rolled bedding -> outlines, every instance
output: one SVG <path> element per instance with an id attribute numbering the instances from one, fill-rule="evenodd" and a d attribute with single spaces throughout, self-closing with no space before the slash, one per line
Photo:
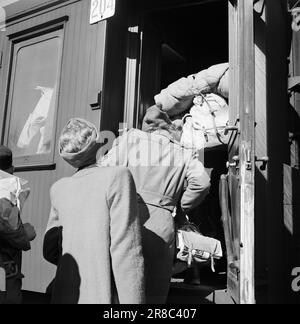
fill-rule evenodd
<path id="1" fill-rule="evenodd" d="M 223 63 L 211 67 L 196 74 L 188 76 L 187 78 L 182 78 L 168 86 L 167 88 L 162 90 L 161 93 L 154 97 L 156 105 L 161 107 L 163 111 L 167 112 L 169 116 L 176 116 L 190 109 L 193 105 L 194 97 L 201 94 L 212 93 L 218 94 L 227 99 L 229 95 L 229 63 Z"/>

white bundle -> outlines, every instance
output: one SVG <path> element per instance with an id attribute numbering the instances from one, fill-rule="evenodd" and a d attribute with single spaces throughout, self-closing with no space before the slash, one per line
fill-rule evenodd
<path id="1" fill-rule="evenodd" d="M 224 133 L 229 120 L 229 108 L 226 101 L 220 96 L 212 93 L 204 95 L 201 95 L 194 98 L 194 104 L 189 113 L 184 118 L 184 122 L 183 133 L 181 141 L 182 145 L 188 148 L 192 148 L 198 150 L 205 148 L 215 147 L 222 144 L 228 144 L 229 137 Z"/>
<path id="2" fill-rule="evenodd" d="M 0 199 L 4 198 L 10 201 L 13 205 L 18 207 L 20 211 L 22 210 L 24 203 L 28 197 L 30 193 L 30 189 L 27 185 L 29 184 L 26 180 L 19 178 L 15 176 L 2 171 L 0 171 Z"/>

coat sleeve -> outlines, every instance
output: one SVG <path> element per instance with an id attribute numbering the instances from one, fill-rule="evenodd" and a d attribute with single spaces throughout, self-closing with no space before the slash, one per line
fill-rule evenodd
<path id="1" fill-rule="evenodd" d="M 210 189 L 210 178 L 207 173 L 202 163 L 194 156 L 188 165 L 186 178 L 187 182 L 187 187 L 182 197 L 181 202 L 181 206 L 184 212 L 187 212 L 195 208 L 200 205 L 208 194 Z"/>
<path id="2" fill-rule="evenodd" d="M 57 266 L 62 255 L 62 227 L 54 227 L 46 232 L 44 239 L 43 246 L 43 255 L 45 259 L 46 260 L 52 264 Z"/>
<path id="3" fill-rule="evenodd" d="M 116 287 L 120 303 L 123 304 L 143 304 L 145 300 L 144 267 L 144 260 L 142 252 L 141 231 L 141 226 L 139 221 L 136 188 L 131 174 L 129 170 L 124 168 L 116 168 L 117 171 L 108 193 L 108 202 L 110 209 L 110 229 L 111 243 L 110 250 L 112 262 L 112 268 Z"/>
<path id="4" fill-rule="evenodd" d="M 5 230 L 1 230 L 1 238 L 5 240 L 11 246 L 19 250 L 25 251 L 29 251 L 31 249 L 31 245 L 29 240 L 24 229 L 24 227 L 22 222 L 19 218 L 19 223 L 17 229 L 13 230 L 8 227 L 5 226 Z M 1 224 L 0 227 L 2 227 Z"/>
<path id="5" fill-rule="evenodd" d="M 0 234 L 1 238 L 5 241 L 11 246 L 19 250 L 28 251 L 31 247 L 29 240 L 24 229 L 23 223 L 20 218 L 19 209 L 15 206 L 12 205 L 10 201 L 1 198 L 0 205 L 1 203 L 0 212 Z"/>

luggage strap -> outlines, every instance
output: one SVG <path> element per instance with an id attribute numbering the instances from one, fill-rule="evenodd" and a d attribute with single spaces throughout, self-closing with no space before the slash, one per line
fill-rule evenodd
<path id="1" fill-rule="evenodd" d="M 209 102 L 206 98 L 201 92 L 200 95 L 204 101 L 205 101 L 209 108 L 211 117 L 212 117 L 213 124 L 213 128 L 215 132 L 215 134 L 217 138 L 221 144 L 226 144 L 222 141 L 221 136 L 221 135 L 218 129 L 215 118 L 216 118 L 215 114 L 212 108 L 212 107 Z M 208 134 L 206 129 L 204 129 L 205 136 L 207 143 L 208 141 Z"/>

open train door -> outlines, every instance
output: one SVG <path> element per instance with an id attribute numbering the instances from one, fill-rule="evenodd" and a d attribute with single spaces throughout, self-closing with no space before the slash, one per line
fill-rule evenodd
<path id="1" fill-rule="evenodd" d="M 255 304 L 254 267 L 254 226 L 255 160 L 255 124 L 254 120 L 255 102 L 254 84 L 255 80 L 253 7 L 253 0 L 229 0 L 229 33 L 230 67 L 231 71 L 230 78 L 230 96 L 229 100 L 230 110 L 230 125 L 227 130 L 232 133 L 229 148 L 228 175 L 221 177 L 221 202 L 227 249 L 228 263 L 228 292 L 237 304 Z"/>

